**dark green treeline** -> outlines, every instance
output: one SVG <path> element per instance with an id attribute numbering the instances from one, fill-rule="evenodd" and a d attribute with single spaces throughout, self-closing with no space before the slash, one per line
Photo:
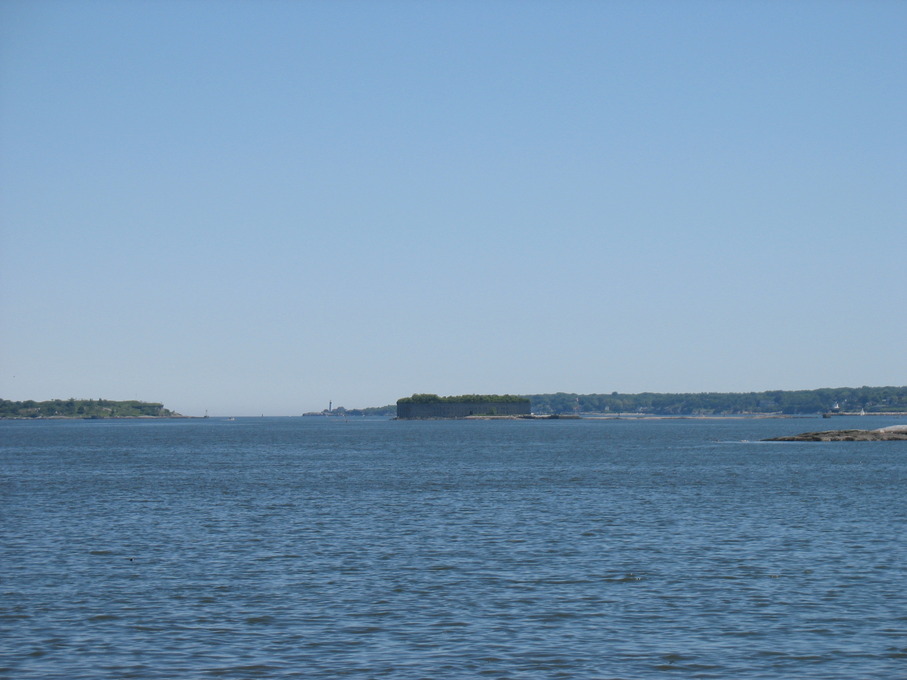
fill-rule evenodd
<path id="1" fill-rule="evenodd" d="M 878 413 L 895 412 L 907 412 L 907 387 L 871 387 L 845 388 L 786 391 L 781 390 L 743 393 L 687 393 L 589 394 L 585 395 L 566 393 L 529 395 L 534 413 L 642 413 L 656 415 L 717 415 L 778 413 L 785 414 L 810 414 L 834 411 Z"/>
<path id="2" fill-rule="evenodd" d="M 91 399 L 86 400 L 70 398 L 65 400 L 57 399 L 38 402 L 32 400 L 18 401 L 0 400 L 0 418 L 46 418 L 55 417 L 78 418 L 155 417 L 173 417 L 179 415 L 165 408 L 161 403 L 152 403 L 137 401 L 114 401 L 102 399 L 95 400 Z"/>

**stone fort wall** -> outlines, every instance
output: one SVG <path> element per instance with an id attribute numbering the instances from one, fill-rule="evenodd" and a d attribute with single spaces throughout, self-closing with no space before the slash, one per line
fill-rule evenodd
<path id="1" fill-rule="evenodd" d="M 483 416 L 487 415 L 508 416 L 530 415 L 530 403 L 527 399 L 525 402 L 469 402 L 425 403 L 397 403 L 397 417 L 403 419 L 462 418 L 470 416 Z"/>

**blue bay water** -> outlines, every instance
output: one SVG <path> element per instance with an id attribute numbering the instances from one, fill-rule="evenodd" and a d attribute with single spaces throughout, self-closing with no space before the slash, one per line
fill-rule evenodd
<path id="1" fill-rule="evenodd" d="M 0 676 L 12 678 L 624 678 L 907 678 L 907 442 L 765 443 L 763 437 L 836 427 L 878 427 L 900 422 L 888 417 L 775 420 L 399 421 L 331 418 L 0 422 Z"/>

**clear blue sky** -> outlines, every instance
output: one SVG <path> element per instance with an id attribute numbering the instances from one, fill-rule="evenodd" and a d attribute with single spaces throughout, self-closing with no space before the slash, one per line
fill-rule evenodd
<path id="1" fill-rule="evenodd" d="M 37 400 L 71 397 L 156 400 L 185 414 L 292 415 L 334 404 L 355 407 L 387 404 L 412 393 L 726 391 L 907 384 L 907 3 L 891 1 L 544 2 L 37 1 L 3 0 L 0 17 L 0 398 Z"/>

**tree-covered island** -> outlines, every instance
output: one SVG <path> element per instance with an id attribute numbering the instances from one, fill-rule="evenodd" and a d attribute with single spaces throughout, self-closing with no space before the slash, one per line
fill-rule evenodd
<path id="1" fill-rule="evenodd" d="M 181 415 L 163 407 L 162 403 L 152 403 L 133 400 L 125 401 L 116 401 L 101 399 L 57 399 L 39 402 L 31 400 L 21 401 L 0 400 L 0 419 L 47 418 L 93 419 L 112 418 L 179 418 Z"/>
<path id="2" fill-rule="evenodd" d="M 822 388 L 810 390 L 778 390 L 738 393 L 621 393 L 581 394 L 564 392 L 527 395 L 465 395 L 453 397 L 442 397 L 435 394 L 416 394 L 398 400 L 397 404 L 363 409 L 346 409 L 338 407 L 317 415 L 378 416 L 394 416 L 398 405 L 429 404 L 448 404 L 458 401 L 480 401 L 484 403 L 504 403 L 528 400 L 533 414 L 541 416 L 594 415 L 615 417 L 622 414 L 668 417 L 695 416 L 775 416 L 827 414 L 831 415 L 858 414 L 894 414 L 907 413 L 907 387 L 863 387 Z"/>
<path id="3" fill-rule="evenodd" d="M 837 414 L 866 412 L 878 414 L 907 412 L 907 387 L 864 387 L 823 388 L 810 390 L 780 390 L 740 393 L 645 393 L 627 394 L 615 392 L 608 394 L 587 394 L 565 393 L 526 395 L 531 400 L 533 413 L 641 414 L 655 416 L 783 415 L 802 415 L 822 413 Z"/>

